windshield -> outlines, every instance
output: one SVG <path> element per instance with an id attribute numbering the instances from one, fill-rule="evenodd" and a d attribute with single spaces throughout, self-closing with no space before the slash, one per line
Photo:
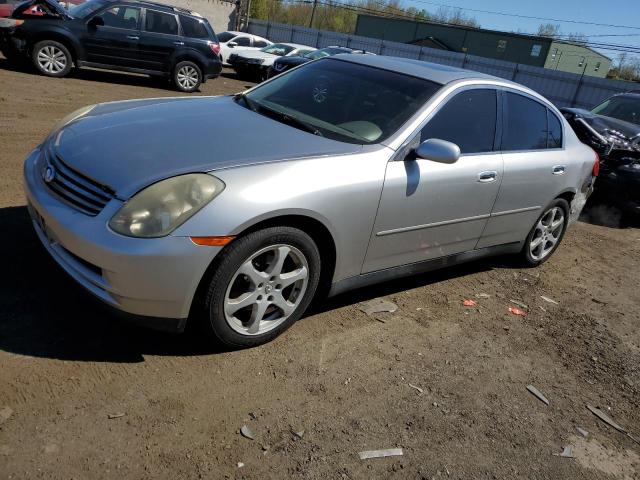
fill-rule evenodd
<path id="1" fill-rule="evenodd" d="M 90 0 L 88 1 L 74 6 L 69 9 L 69 13 L 72 17 L 77 18 L 85 18 L 93 13 L 105 5 L 105 2 L 98 0 Z"/>
<path id="2" fill-rule="evenodd" d="M 307 53 L 305 57 L 313 60 L 325 57 L 342 53 L 350 53 L 350 50 L 341 48 L 326 48 Z"/>
<path id="3" fill-rule="evenodd" d="M 283 56 L 289 53 L 294 50 L 294 47 L 288 45 L 280 44 L 272 44 L 274 45 L 267 46 L 260 50 L 263 52 L 268 53 L 279 56 Z"/>
<path id="4" fill-rule="evenodd" d="M 219 42 L 223 43 L 227 42 L 236 36 L 237 36 L 237 34 L 226 31 L 217 35 Z"/>
<path id="5" fill-rule="evenodd" d="M 604 116 L 612 117 L 621 120 L 640 125 L 640 97 L 622 96 L 617 96 L 607 100 L 593 109 L 592 113 Z"/>
<path id="6" fill-rule="evenodd" d="M 344 61 L 329 59 L 321 59 L 278 77 L 246 94 L 248 105 L 261 114 L 260 105 L 285 117 L 305 124 L 323 136 L 350 143 L 363 144 L 380 143 L 398 130 L 441 86 L 431 81 Z"/>

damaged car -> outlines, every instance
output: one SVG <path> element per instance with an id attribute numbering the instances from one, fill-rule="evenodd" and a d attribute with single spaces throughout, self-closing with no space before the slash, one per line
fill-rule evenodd
<path id="1" fill-rule="evenodd" d="M 219 56 L 219 43 L 209 22 L 197 13 L 161 4 L 134 1 L 92 0 L 72 7 L 67 11 L 55 0 L 30 0 L 18 6 L 12 13 L 10 18 L 0 19 L 0 49 L 7 59 L 14 61 L 29 60 L 39 73 L 52 77 L 65 77 L 74 67 L 88 67 L 138 73 L 168 78 L 180 91 L 193 92 L 207 79 L 219 76 L 222 68 Z M 35 6 L 39 14 L 32 14 Z"/>
<path id="2" fill-rule="evenodd" d="M 275 338 L 301 317 L 316 295 L 333 294 L 494 255 L 513 254 L 531 268 L 548 260 L 557 249 L 583 196 L 589 193 L 596 172 L 594 151 L 582 143 L 553 104 L 528 88 L 506 80 L 462 69 L 402 58 L 348 54 L 315 60 L 235 96 L 143 99 L 90 105 L 63 118 L 24 161 L 24 183 L 32 225 L 43 246 L 64 270 L 95 297 L 148 326 L 181 331 L 188 322 L 197 322 L 213 340 L 235 347 L 255 346 Z"/>
<path id="3" fill-rule="evenodd" d="M 640 213 L 640 90 L 614 95 L 590 110 L 563 107 L 562 112 L 580 139 L 596 151 L 599 156 L 600 175 L 595 186 L 595 193 L 598 198 L 618 208 L 624 215 L 637 218 Z"/>

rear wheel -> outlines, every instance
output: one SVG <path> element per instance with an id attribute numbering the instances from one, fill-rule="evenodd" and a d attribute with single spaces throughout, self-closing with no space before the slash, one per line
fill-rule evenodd
<path id="1" fill-rule="evenodd" d="M 177 88 L 181 91 L 190 93 L 196 91 L 202 82 L 203 78 L 201 69 L 194 62 L 188 61 L 181 61 L 174 68 L 173 81 Z"/>
<path id="2" fill-rule="evenodd" d="M 44 75 L 54 77 L 63 77 L 67 75 L 71 69 L 73 61 L 69 50 L 61 43 L 51 40 L 44 40 L 35 44 L 32 53 L 32 60 L 33 64 L 38 71 Z"/>
<path id="3" fill-rule="evenodd" d="M 545 262 L 553 253 L 559 245 L 565 233 L 568 224 L 569 212 L 569 205 L 565 199 L 558 198 L 549 205 L 538 219 L 526 239 L 521 255 L 522 260 L 529 266 L 536 266 Z"/>
<path id="4" fill-rule="evenodd" d="M 232 242 L 222 253 L 210 281 L 205 301 L 204 327 L 216 340 L 233 347 L 250 347 L 270 341 L 292 325 L 304 312 L 312 300 L 319 282 L 321 263 L 318 248 L 312 239 L 303 231 L 289 227 L 273 227 L 251 233 Z"/>

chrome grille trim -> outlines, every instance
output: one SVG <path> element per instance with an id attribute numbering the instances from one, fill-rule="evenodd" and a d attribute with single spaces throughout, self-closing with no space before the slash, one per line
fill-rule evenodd
<path id="1" fill-rule="evenodd" d="M 115 192 L 109 187 L 99 183 L 82 174 L 65 164 L 61 157 L 54 152 L 50 150 L 45 153 L 46 159 L 46 166 L 52 166 L 56 173 L 52 181 L 45 183 L 50 189 L 67 203 L 83 213 L 92 216 L 98 215 L 111 199 L 115 198 Z"/>

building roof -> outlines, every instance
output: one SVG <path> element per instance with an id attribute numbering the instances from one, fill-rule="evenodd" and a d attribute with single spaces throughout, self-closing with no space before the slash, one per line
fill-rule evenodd
<path id="1" fill-rule="evenodd" d="M 473 71 L 450 66 L 412 59 L 403 58 L 378 55 L 352 55 L 340 54 L 330 58 L 349 61 L 355 63 L 375 67 L 426 79 L 437 83 L 444 84 L 463 79 L 485 79 L 505 81 L 505 80 L 497 77 Z"/>

